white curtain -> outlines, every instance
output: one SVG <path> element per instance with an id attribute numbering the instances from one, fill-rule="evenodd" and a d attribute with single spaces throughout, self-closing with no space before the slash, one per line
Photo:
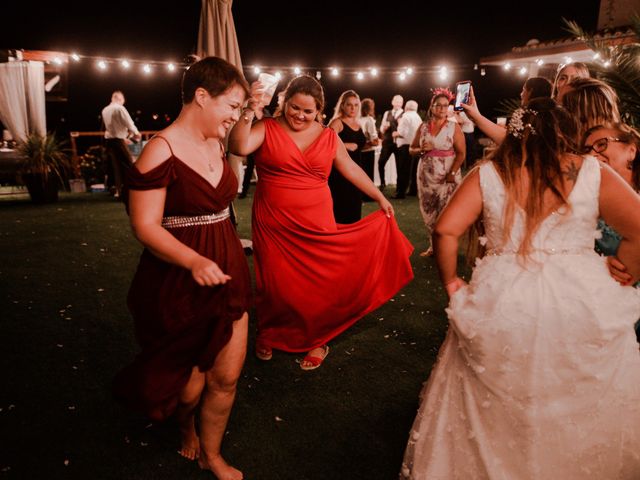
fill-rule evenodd
<path id="1" fill-rule="evenodd" d="M 0 120 L 11 133 L 14 139 L 18 141 L 25 140 L 30 133 L 37 133 L 44 136 L 46 132 L 45 95 L 44 84 L 44 64 L 40 62 L 19 61 L 13 62 L 0 63 Z"/>

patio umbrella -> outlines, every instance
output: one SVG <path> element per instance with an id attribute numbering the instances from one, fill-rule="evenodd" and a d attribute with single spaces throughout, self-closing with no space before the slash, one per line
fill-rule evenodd
<path id="1" fill-rule="evenodd" d="M 201 13 L 197 47 L 197 55 L 201 57 L 210 56 L 216 56 L 226 60 L 235 66 L 242 72 L 242 65 L 233 18 L 232 11 L 232 6 L 233 0 L 202 0 L 202 8 Z"/>

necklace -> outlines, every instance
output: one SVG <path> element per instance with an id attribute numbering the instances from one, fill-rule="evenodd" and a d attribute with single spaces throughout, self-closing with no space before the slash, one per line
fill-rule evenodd
<path id="1" fill-rule="evenodd" d="M 211 155 L 202 154 L 201 150 L 197 147 L 196 148 L 200 154 L 204 157 L 207 163 L 208 169 L 211 173 L 215 172 L 215 167 L 212 160 Z M 177 124 L 180 128 L 188 138 L 190 136 L 188 130 L 181 124 Z M 208 143 L 207 145 L 205 141 L 205 144 L 208 148 Z M 195 141 L 194 143 L 193 141 L 194 145 L 195 147 Z M 210 150 L 210 148 L 207 149 Z"/>

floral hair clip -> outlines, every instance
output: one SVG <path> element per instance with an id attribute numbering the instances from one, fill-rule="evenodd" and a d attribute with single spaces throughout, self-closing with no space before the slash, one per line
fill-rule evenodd
<path id="1" fill-rule="evenodd" d="M 522 138 L 525 128 L 529 128 L 530 134 L 535 136 L 537 133 L 535 129 L 531 123 L 523 124 L 523 116 L 526 114 L 536 115 L 539 113 L 537 111 L 526 108 L 517 108 L 513 113 L 508 125 L 507 132 L 516 138 Z"/>
<path id="2" fill-rule="evenodd" d="M 443 87 L 437 87 L 439 88 L 431 89 L 431 90 L 433 97 L 431 98 L 434 98 L 439 95 L 441 95 L 446 96 L 449 102 L 456 96 L 446 87 L 442 88 Z"/>

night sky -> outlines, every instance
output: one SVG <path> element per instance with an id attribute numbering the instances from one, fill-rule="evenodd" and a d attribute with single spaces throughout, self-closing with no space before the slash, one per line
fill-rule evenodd
<path id="1" fill-rule="evenodd" d="M 457 80 L 472 79 L 482 109 L 489 115 L 498 99 L 518 96 L 524 78 L 493 68 L 483 78 L 472 67 L 481 57 L 503 53 L 534 38 L 544 41 L 567 37 L 562 18 L 574 20 L 587 30 L 596 29 L 599 0 L 518 2 L 479 2 L 456 9 L 454 2 L 396 1 L 375 9 L 372 2 L 327 0 L 319 2 L 234 0 L 233 13 L 244 65 L 294 65 L 324 67 L 322 80 L 327 96 L 327 114 L 331 112 L 340 91 L 350 88 L 375 99 L 378 114 L 385 110 L 393 94 L 400 93 L 407 99 L 414 98 L 423 110 L 429 97 L 429 89 L 446 83 L 452 88 Z M 116 0 L 101 4 L 93 2 L 14 2 L 2 8 L 3 25 L 0 31 L 0 47 L 10 49 L 76 51 L 81 54 L 136 59 L 180 61 L 195 51 L 201 3 L 196 0 L 173 2 L 177 7 L 158 7 L 158 2 L 143 1 L 127 2 Z M 127 106 L 142 129 L 163 128 L 165 112 L 172 119 L 180 109 L 179 76 L 160 72 L 150 77 L 132 71 L 124 73 L 116 67 L 101 73 L 87 60 L 69 67 L 67 82 L 68 101 L 64 103 L 47 102 L 47 118 L 50 130 L 95 130 L 100 128 L 98 113 L 109 101 L 111 90 L 122 89 L 127 97 Z M 445 63 L 456 70 L 447 82 L 440 82 L 434 74 L 420 74 L 401 84 L 392 74 L 381 74 L 378 79 L 359 81 L 352 75 L 330 78 L 328 66 L 398 68 L 405 65 L 432 66 Z M 245 71 L 250 81 L 256 76 L 251 72 Z M 98 7 L 106 10 L 100 15 L 94 13 Z M 154 113 L 159 114 L 158 121 L 151 118 Z"/>

